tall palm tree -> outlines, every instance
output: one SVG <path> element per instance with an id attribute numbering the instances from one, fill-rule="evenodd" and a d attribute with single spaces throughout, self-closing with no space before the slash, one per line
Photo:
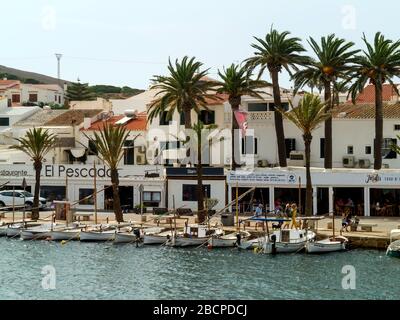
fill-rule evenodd
<path id="1" fill-rule="evenodd" d="M 124 155 L 124 147 L 129 133 L 123 126 L 114 126 L 108 123 L 107 123 L 100 132 L 94 132 L 93 137 L 85 136 L 95 147 L 98 152 L 98 156 L 110 169 L 111 178 L 113 193 L 114 214 L 117 222 L 124 222 L 121 206 L 119 191 L 119 179 L 118 166 Z"/>
<path id="2" fill-rule="evenodd" d="M 286 112 L 280 108 L 279 110 L 282 115 L 298 127 L 302 131 L 305 148 L 306 166 L 306 202 L 305 213 L 308 217 L 312 215 L 313 199 L 312 183 L 310 167 L 311 153 L 312 132 L 324 121 L 331 115 L 326 112 L 325 103 L 322 103 L 319 97 L 315 95 L 307 93 L 300 101 L 298 107 L 294 108 L 290 111 Z"/>
<path id="3" fill-rule="evenodd" d="M 363 91 L 367 81 L 375 86 L 375 132 L 374 155 L 374 166 L 375 170 L 380 170 L 382 166 L 382 157 L 383 129 L 383 101 L 382 92 L 384 83 L 388 82 L 393 88 L 398 96 L 399 92 L 393 82 L 392 78 L 400 76 L 400 40 L 394 42 L 390 39 L 386 39 L 380 32 L 376 32 L 374 40 L 374 44 L 370 44 L 367 40 L 364 33 L 362 38 L 368 50 L 363 50 L 363 55 L 357 55 L 354 59 L 354 64 L 353 71 L 351 75 L 354 81 L 350 88 L 350 93 L 354 103 L 358 93 Z"/>
<path id="4" fill-rule="evenodd" d="M 252 68 L 260 67 L 259 78 L 267 68 L 270 73 L 273 87 L 274 104 L 277 109 L 282 108 L 279 80 L 279 74 L 283 68 L 291 74 L 291 70 L 297 70 L 297 65 L 304 65 L 308 63 L 309 58 L 299 54 L 305 51 L 301 43 L 301 38 L 291 37 L 289 31 L 280 32 L 271 28 L 270 32 L 266 35 L 265 40 L 255 37 L 257 43 L 251 45 L 256 51 L 253 57 L 246 60 L 246 65 Z M 283 121 L 282 116 L 280 112 L 275 112 L 275 126 L 278 148 L 279 162 L 281 167 L 287 167 L 285 140 Z"/>
<path id="5" fill-rule="evenodd" d="M 148 121 L 152 122 L 156 117 L 167 111 L 167 118 L 170 120 L 175 112 L 183 113 L 185 118 L 185 128 L 190 129 L 192 125 L 191 113 L 194 109 L 196 113 L 200 113 L 201 109 L 207 109 L 207 99 L 216 99 L 214 94 L 210 93 L 216 83 L 207 80 L 208 69 L 200 72 L 200 68 L 204 65 L 200 62 L 196 62 L 194 57 L 189 59 L 186 55 L 180 63 L 177 59 L 174 66 L 169 60 L 169 76 L 155 76 L 152 80 L 153 84 L 151 88 L 159 90 L 156 95 L 156 99 L 150 104 L 149 109 Z"/>
<path id="6" fill-rule="evenodd" d="M 234 113 L 239 110 L 242 96 L 246 95 L 262 99 L 261 95 L 262 91 L 256 90 L 268 86 L 268 83 L 259 79 L 255 80 L 251 79 L 252 73 L 247 67 L 233 64 L 226 69 L 224 68 L 223 72 L 218 71 L 219 77 L 223 80 L 218 84 L 217 93 L 229 95 L 229 102 L 231 106 L 232 114 L 232 129 L 231 140 L 232 144 L 231 155 L 231 169 L 235 171 L 238 166 L 236 160 L 238 157 L 235 152 L 235 147 L 239 145 L 237 136 L 235 145 L 235 137 L 238 133 L 239 126 Z"/>
<path id="7" fill-rule="evenodd" d="M 200 68 L 204 65 L 200 62 L 196 62 L 194 57 L 189 59 L 186 55 L 180 63 L 177 59 L 174 66 L 169 60 L 169 76 L 157 76 L 152 80 L 154 84 L 151 88 L 159 90 L 154 101 L 150 104 L 148 117 L 148 121 L 151 122 L 158 116 L 167 111 L 167 118 L 170 120 L 175 112 L 184 113 L 185 123 L 185 129 L 190 130 L 192 127 L 192 122 L 191 113 L 193 109 L 198 115 L 202 109 L 208 110 L 207 104 L 209 100 L 217 100 L 214 90 L 215 82 L 207 80 L 208 69 L 200 72 Z M 204 203 L 198 200 L 198 211 L 201 212 L 204 210 Z M 189 146 L 187 155 L 190 155 L 190 138 L 188 135 Z M 198 169 L 198 175 L 202 176 L 201 165 Z"/>
<path id="8" fill-rule="evenodd" d="M 294 75 L 295 83 L 295 93 L 301 86 L 313 84 L 311 85 L 320 84 L 324 89 L 324 93 L 327 110 L 328 112 L 332 107 L 333 99 L 332 88 L 339 79 L 346 79 L 351 68 L 351 63 L 353 56 L 360 50 L 350 50 L 354 46 L 354 42 L 348 42 L 344 39 L 338 38 L 333 34 L 321 38 L 321 42 L 319 45 L 311 36 L 308 42 L 317 57 L 316 59 L 310 59 L 306 68 L 298 72 Z M 325 153 L 324 166 L 328 169 L 332 169 L 332 119 L 330 116 L 325 122 Z"/>
<path id="9" fill-rule="evenodd" d="M 28 155 L 33 162 L 35 173 L 35 181 L 34 200 L 32 212 L 32 219 L 35 220 L 39 219 L 39 199 L 40 185 L 41 173 L 45 157 L 51 149 L 55 147 L 56 141 L 56 136 L 52 134 L 47 130 L 43 130 L 43 128 L 35 128 L 28 130 L 24 137 L 15 139 L 20 144 L 12 147 L 23 152 Z"/>
<path id="10" fill-rule="evenodd" d="M 191 129 L 195 132 L 194 133 L 196 138 L 197 148 L 197 169 L 198 173 L 197 178 L 197 197 L 198 207 L 203 208 L 200 210 L 198 210 L 198 217 L 199 223 L 203 223 L 205 221 L 206 215 L 204 211 L 204 200 L 203 179 L 203 174 L 202 154 L 204 146 L 203 135 L 210 130 L 216 129 L 218 127 L 215 125 L 204 125 L 203 121 L 199 121 L 193 125 Z"/>

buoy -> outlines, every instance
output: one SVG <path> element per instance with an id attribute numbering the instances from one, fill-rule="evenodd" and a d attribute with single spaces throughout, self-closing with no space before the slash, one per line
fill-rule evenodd
<path id="1" fill-rule="evenodd" d="M 64 240 L 62 242 L 61 240 L 61 245 L 64 245 L 68 242 Z"/>
<path id="2" fill-rule="evenodd" d="M 208 249 L 210 250 L 213 249 L 212 245 L 208 245 Z"/>

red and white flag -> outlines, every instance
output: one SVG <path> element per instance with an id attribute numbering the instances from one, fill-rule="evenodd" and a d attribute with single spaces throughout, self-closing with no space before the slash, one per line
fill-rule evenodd
<path id="1" fill-rule="evenodd" d="M 238 111 L 234 111 L 235 117 L 240 129 L 242 130 L 243 137 L 244 136 L 246 135 L 246 131 L 248 127 L 247 118 L 248 112 L 243 110 L 236 110 Z"/>

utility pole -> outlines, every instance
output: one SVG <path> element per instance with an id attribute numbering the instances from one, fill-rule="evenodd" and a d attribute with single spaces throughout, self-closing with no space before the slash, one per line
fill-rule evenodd
<path id="1" fill-rule="evenodd" d="M 55 55 L 57 59 L 57 74 L 58 80 L 58 84 L 61 88 L 61 75 L 60 62 L 63 55 L 58 53 L 55 54 Z"/>

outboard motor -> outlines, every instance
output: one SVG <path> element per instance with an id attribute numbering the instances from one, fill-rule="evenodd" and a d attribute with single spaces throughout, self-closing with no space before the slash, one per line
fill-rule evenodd
<path id="1" fill-rule="evenodd" d="M 236 246 L 238 246 L 238 248 L 241 244 L 241 235 L 242 234 L 238 233 L 236 235 L 237 240 L 236 241 Z"/>
<path id="2" fill-rule="evenodd" d="M 271 238 L 272 243 L 272 247 L 271 254 L 276 255 L 277 251 L 276 246 L 276 235 L 272 235 Z"/>

